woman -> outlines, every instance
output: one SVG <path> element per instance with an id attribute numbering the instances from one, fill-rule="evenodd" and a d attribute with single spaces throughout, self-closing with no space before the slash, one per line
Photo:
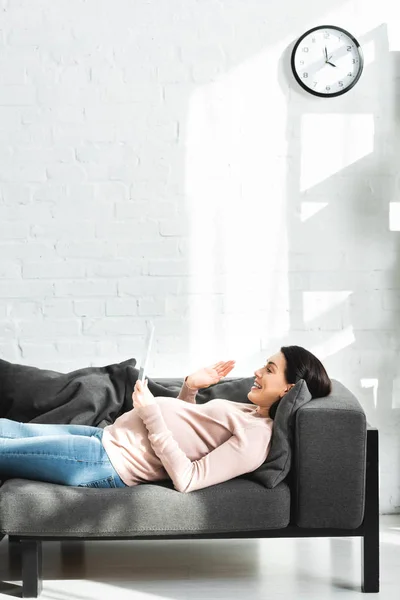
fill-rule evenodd
<path id="1" fill-rule="evenodd" d="M 220 483 L 256 469 L 266 460 L 270 446 L 273 421 L 279 401 L 300 379 L 304 379 L 313 397 L 323 397 L 331 392 L 331 382 L 320 360 L 301 346 L 287 346 L 271 357 L 263 367 L 255 371 L 255 381 L 247 396 L 251 403 L 240 403 L 223 399 L 216 399 L 197 405 L 195 397 L 198 390 L 217 383 L 235 368 L 235 361 L 220 362 L 197 371 L 185 378 L 178 398 L 154 397 L 147 385 L 137 380 L 132 396 L 134 408 L 120 416 L 115 423 L 104 428 L 76 425 L 22 423 L 0 418 L 0 478 L 17 477 L 74 486 L 123 488 L 158 480 L 171 479 L 176 490 L 185 493 Z"/>

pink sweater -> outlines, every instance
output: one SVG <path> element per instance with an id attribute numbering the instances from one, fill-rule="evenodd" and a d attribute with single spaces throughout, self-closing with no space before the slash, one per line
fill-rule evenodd
<path id="1" fill-rule="evenodd" d="M 265 461 L 270 448 L 273 420 L 258 414 L 256 405 L 220 399 L 211 400 L 203 404 L 196 404 L 195 396 L 198 390 L 192 390 L 184 383 L 177 398 L 157 396 L 154 404 L 133 409 L 120 416 L 115 423 L 104 428 L 103 445 L 113 466 L 123 481 L 129 486 L 157 480 L 171 479 L 177 491 L 186 493 L 220 483 L 256 469 Z"/>

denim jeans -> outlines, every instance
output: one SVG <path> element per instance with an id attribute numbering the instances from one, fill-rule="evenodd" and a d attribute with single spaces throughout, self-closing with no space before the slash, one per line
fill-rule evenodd
<path id="1" fill-rule="evenodd" d="M 103 446 L 102 441 L 103 429 L 95 427 L 75 424 L 49 424 L 21 423 L 0 417 L 0 479 L 21 478 L 54 483 L 70 486 L 91 487 L 128 487 L 121 479 L 113 467 Z"/>

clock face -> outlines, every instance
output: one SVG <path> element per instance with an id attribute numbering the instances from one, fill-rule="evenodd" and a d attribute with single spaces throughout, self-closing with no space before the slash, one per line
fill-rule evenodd
<path id="1" fill-rule="evenodd" d="M 308 31 L 297 41 L 292 51 L 291 64 L 294 75 L 299 84 L 309 92 L 317 96 L 330 97 L 340 95 L 351 89 L 360 77 L 363 67 L 363 56 L 359 43 L 350 33 L 338 27 L 332 26 L 319 26 Z"/>

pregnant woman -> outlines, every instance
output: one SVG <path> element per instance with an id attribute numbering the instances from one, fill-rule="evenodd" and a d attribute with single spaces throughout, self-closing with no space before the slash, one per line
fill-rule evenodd
<path id="1" fill-rule="evenodd" d="M 102 428 L 80 425 L 22 423 L 0 418 L 0 479 L 21 478 L 72 486 L 125 488 L 152 481 L 171 479 L 176 490 L 185 493 L 220 483 L 258 468 L 266 460 L 270 447 L 273 421 L 280 399 L 301 379 L 305 380 L 312 397 L 323 397 L 331 393 L 331 382 L 323 365 L 311 352 L 299 346 L 282 346 L 280 351 L 269 358 L 265 365 L 254 371 L 255 381 L 247 396 L 251 403 L 241 403 L 218 398 L 202 404 L 196 404 L 196 392 L 217 383 L 232 371 L 236 361 L 220 362 L 197 371 L 186 378 L 177 398 L 153 396 L 146 382 L 137 381 L 132 395 L 133 409 L 123 414 L 111 425 Z"/>

